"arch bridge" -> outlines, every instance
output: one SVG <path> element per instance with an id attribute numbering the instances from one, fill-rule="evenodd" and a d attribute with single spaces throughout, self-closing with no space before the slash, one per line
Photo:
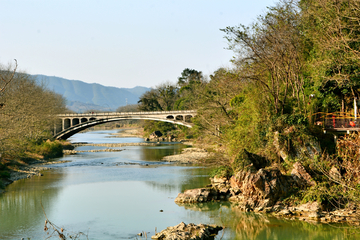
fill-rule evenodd
<path id="1" fill-rule="evenodd" d="M 174 124 L 181 125 L 191 128 L 193 125 L 191 120 L 196 114 L 196 110 L 187 110 L 183 111 L 164 111 L 142 112 L 114 112 L 92 113 L 81 113 L 61 114 L 57 115 L 58 121 L 54 127 L 54 135 L 55 139 L 66 139 L 79 132 L 85 129 L 104 123 L 131 119 L 150 120 L 169 122 Z"/>

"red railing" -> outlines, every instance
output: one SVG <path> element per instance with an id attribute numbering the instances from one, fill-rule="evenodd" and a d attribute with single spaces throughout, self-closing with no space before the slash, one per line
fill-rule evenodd
<path id="1" fill-rule="evenodd" d="M 347 129 L 356 128 L 360 128 L 360 119 L 359 117 L 355 118 L 354 114 L 341 112 L 337 112 L 335 113 L 319 113 L 313 114 L 314 118 L 314 124 L 317 125 L 321 126 L 326 129 L 340 129 L 344 128 Z"/>

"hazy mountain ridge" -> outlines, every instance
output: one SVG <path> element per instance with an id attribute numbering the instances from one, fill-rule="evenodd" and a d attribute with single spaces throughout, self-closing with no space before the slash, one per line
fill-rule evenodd
<path id="1" fill-rule="evenodd" d="M 142 94 L 151 89 L 139 86 L 132 88 L 125 88 L 109 87 L 96 83 L 89 84 L 78 80 L 70 80 L 60 77 L 41 75 L 33 75 L 39 84 L 43 84 L 46 88 L 55 92 L 63 96 L 67 99 L 67 108 L 76 112 L 85 112 L 89 110 L 115 111 L 118 107 L 128 104 L 136 104 Z"/>

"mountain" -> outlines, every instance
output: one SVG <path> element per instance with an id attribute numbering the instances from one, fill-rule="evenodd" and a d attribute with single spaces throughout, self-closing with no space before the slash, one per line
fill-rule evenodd
<path id="1" fill-rule="evenodd" d="M 43 84 L 46 88 L 55 92 L 63 96 L 67 101 L 67 107 L 71 110 L 77 112 L 85 112 L 89 110 L 114 111 L 119 107 L 129 104 L 136 104 L 143 93 L 150 90 L 149 88 L 139 86 L 132 88 L 126 88 L 108 87 L 95 83 L 91 84 L 76 80 L 70 80 L 54 76 L 38 75 L 33 75 L 38 84 Z"/>

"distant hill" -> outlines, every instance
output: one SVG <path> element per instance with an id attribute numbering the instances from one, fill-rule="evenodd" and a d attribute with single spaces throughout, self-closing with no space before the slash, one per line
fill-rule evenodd
<path id="1" fill-rule="evenodd" d="M 107 87 L 96 83 L 92 84 L 87 83 L 77 80 L 70 80 L 54 76 L 38 75 L 33 75 L 39 84 L 44 84 L 46 88 L 59 94 L 66 98 L 67 102 L 67 107 L 71 110 L 77 112 L 85 112 L 89 110 L 114 111 L 119 107 L 128 104 L 136 104 L 142 94 L 151 89 L 149 88 L 139 86 L 132 88 L 127 88 Z"/>

